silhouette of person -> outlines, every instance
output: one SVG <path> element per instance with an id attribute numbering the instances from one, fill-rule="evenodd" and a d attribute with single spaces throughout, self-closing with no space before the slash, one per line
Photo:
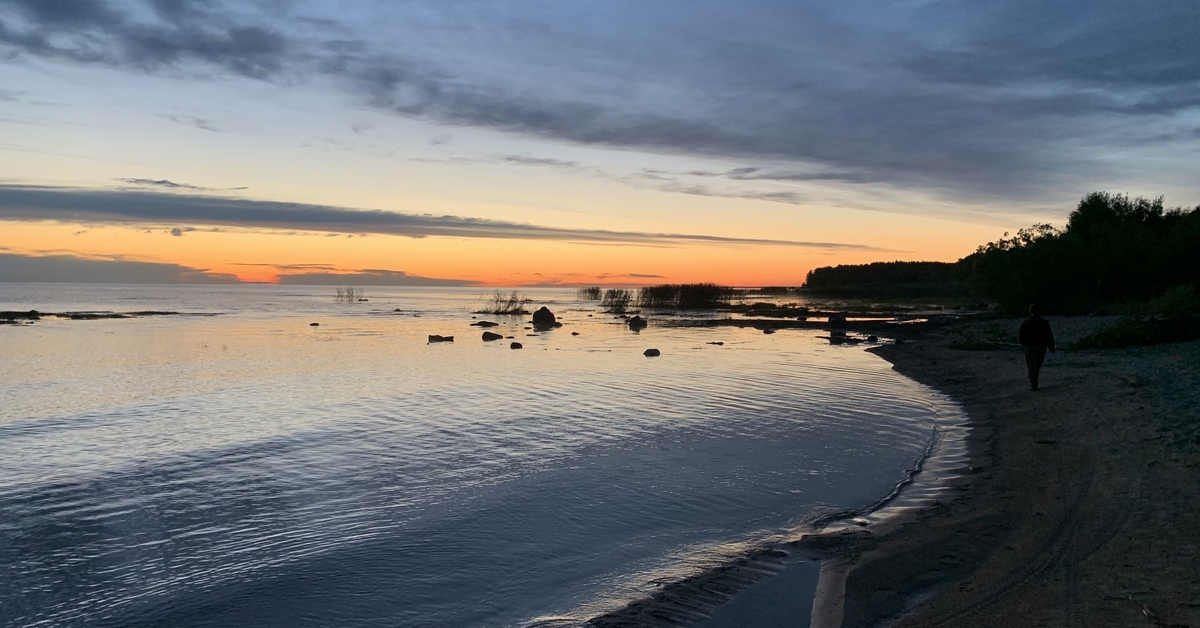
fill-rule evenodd
<path id="1" fill-rule="evenodd" d="M 1030 386 L 1032 391 L 1039 391 L 1039 373 L 1047 351 L 1053 352 L 1055 348 L 1054 337 L 1049 323 L 1040 316 L 1039 308 L 1035 303 L 1029 306 L 1030 317 L 1021 324 L 1019 332 L 1019 342 L 1024 348 Z"/>

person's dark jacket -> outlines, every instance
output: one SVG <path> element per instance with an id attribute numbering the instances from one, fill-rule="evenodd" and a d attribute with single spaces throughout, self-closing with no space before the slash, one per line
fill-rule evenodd
<path id="1" fill-rule="evenodd" d="M 1025 320 L 1022 324 L 1019 331 L 1019 341 L 1022 346 L 1044 346 L 1053 351 L 1055 346 L 1052 330 L 1048 322 L 1039 316 L 1034 316 Z"/>

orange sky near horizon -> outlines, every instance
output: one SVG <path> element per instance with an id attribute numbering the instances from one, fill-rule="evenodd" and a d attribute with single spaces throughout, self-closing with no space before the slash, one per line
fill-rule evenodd
<path id="1" fill-rule="evenodd" d="M 894 236 L 887 242 L 895 251 L 814 249 L 791 245 L 682 243 L 670 244 L 603 244 L 566 241 L 439 237 L 416 238 L 390 235 L 356 235 L 317 232 L 285 233 L 259 229 L 212 229 L 200 227 L 171 236 L 170 228 L 45 222 L 9 223 L 0 228 L 0 246 L 12 253 L 31 256 L 70 255 L 95 260 L 117 260 L 176 264 L 217 274 L 232 275 L 245 282 L 277 283 L 282 275 L 316 272 L 347 275 L 347 283 L 354 283 L 353 274 L 366 270 L 396 271 L 423 278 L 463 281 L 482 286 L 581 285 L 637 285 L 710 281 L 735 286 L 801 285 L 808 271 L 818 266 L 903 259 L 953 261 L 971 252 L 974 246 L 957 231 L 915 233 L 907 241 Z M 994 227 L 981 226 L 973 229 L 985 238 L 996 231 Z"/>
<path id="2" fill-rule="evenodd" d="M 1195 102 L 1182 97 L 1194 77 L 1179 69 L 1180 52 L 1156 44 L 1195 41 L 1182 8 L 1115 3 L 1080 23 L 1077 10 L 949 3 L 877 3 L 870 8 L 832 3 L 766 3 L 751 10 L 728 3 L 482 3 L 465 10 L 457 3 L 286 3 L 225 0 L 184 11 L 181 3 L 97 1 L 48 9 L 38 2 L 0 3 L 0 20 L 13 35 L 0 41 L 0 281 L 176 282 L 235 277 L 242 281 L 280 281 L 305 272 L 313 282 L 497 285 L 626 285 L 711 281 L 731 285 L 800 285 L 813 267 L 881 261 L 955 261 L 1003 235 L 1040 222 L 1060 226 L 1085 194 L 1102 190 L 1190 204 L 1198 194 Z M 262 47 L 242 45 L 245 32 L 263 36 Z"/>

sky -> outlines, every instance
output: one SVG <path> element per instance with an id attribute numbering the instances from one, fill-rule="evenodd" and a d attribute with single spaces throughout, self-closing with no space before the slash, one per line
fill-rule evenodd
<path id="1" fill-rule="evenodd" d="M 841 2 L 665 0 L 0 0 L 0 281 L 203 282 L 519 286 L 625 285 L 705 281 L 741 286 L 800 285 L 812 267 L 874 261 L 959 259 L 987 241 L 1038 222 L 1061 225 L 1084 194 L 1099 191 L 1165 198 L 1168 207 L 1200 204 L 1200 4 L 1192 0 L 846 0 Z"/>

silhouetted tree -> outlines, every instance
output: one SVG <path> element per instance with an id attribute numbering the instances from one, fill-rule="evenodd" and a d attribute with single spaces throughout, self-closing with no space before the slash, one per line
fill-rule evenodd
<path id="1" fill-rule="evenodd" d="M 1036 225 L 979 247 L 976 252 L 958 262 L 965 267 L 973 291 L 1012 312 L 1019 312 L 1031 302 L 1041 303 L 1047 313 L 1083 314 L 1107 304 L 1146 302 L 1174 286 L 1195 286 L 1200 284 L 1200 207 L 1192 210 L 1164 209 L 1161 197 L 1152 200 L 1098 192 L 1085 196 L 1061 231 L 1047 224 Z"/>

